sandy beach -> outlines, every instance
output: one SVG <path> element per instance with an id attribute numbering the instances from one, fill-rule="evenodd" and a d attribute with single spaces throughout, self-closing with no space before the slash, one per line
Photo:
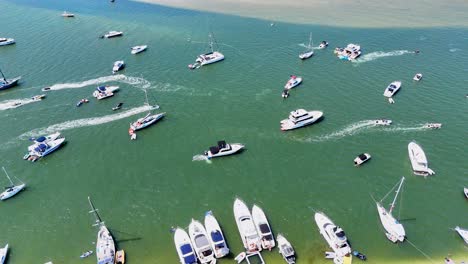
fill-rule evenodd
<path id="1" fill-rule="evenodd" d="M 174 7 L 249 17 L 263 19 L 276 22 L 286 22 L 302 24 L 315 24 L 345 27 L 379 28 L 394 27 L 435 27 L 458 26 L 468 26 L 468 1 L 459 0 L 447 1 L 432 1 L 420 0 L 408 1 L 402 0 L 390 1 L 356 1 L 332 0 L 293 1 L 271 0 L 199 0 L 195 1 L 187 0 L 133 0 L 136 1 Z M 442 15 L 447 13 L 451 15 Z"/>

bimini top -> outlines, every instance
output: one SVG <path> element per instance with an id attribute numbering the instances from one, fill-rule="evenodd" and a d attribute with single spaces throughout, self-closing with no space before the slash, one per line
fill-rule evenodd
<path id="1" fill-rule="evenodd" d="M 218 242 L 223 241 L 223 238 L 220 232 L 218 231 L 214 232 L 212 232 L 211 235 L 211 237 L 214 242 Z"/>
<path id="2" fill-rule="evenodd" d="M 106 91 L 106 87 L 104 86 L 99 86 L 99 88 L 98 86 L 96 90 L 103 92 Z"/>
<path id="3" fill-rule="evenodd" d="M 45 144 L 39 144 L 35 149 L 35 151 L 42 152 L 44 152 L 46 150 L 48 146 Z"/>
<path id="4" fill-rule="evenodd" d="M 220 148 L 216 146 L 213 146 L 209 148 L 210 152 L 213 154 L 217 154 L 219 152 Z"/>
<path id="5" fill-rule="evenodd" d="M 217 142 L 219 148 L 225 148 L 226 146 L 226 141 L 222 140 Z"/>
<path id="6" fill-rule="evenodd" d="M 42 136 L 38 138 L 34 141 L 39 142 L 43 142 L 47 139 L 46 138 L 45 136 Z"/>

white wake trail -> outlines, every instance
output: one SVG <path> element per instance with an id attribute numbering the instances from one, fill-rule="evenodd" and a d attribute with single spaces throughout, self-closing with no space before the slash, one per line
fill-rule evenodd
<path id="1" fill-rule="evenodd" d="M 0 110 L 4 110 L 17 108 L 21 106 L 35 102 L 38 102 L 42 100 L 34 100 L 30 98 L 22 98 L 24 99 L 19 99 L 7 100 L 0 102 Z"/>
<path id="2" fill-rule="evenodd" d="M 316 137 L 318 138 L 313 138 L 307 141 L 324 141 L 337 139 L 342 138 L 346 136 L 350 136 L 360 132 L 365 129 L 370 127 L 374 127 L 375 125 L 375 120 L 364 120 L 347 126 L 341 130 L 328 134 L 320 136 Z"/>
<path id="3" fill-rule="evenodd" d="M 101 77 L 80 82 L 61 83 L 50 86 L 50 90 L 55 90 L 72 89 L 85 87 L 93 85 L 98 85 L 110 82 L 119 82 L 128 84 L 144 89 L 148 88 L 152 85 L 150 82 L 143 78 L 138 77 L 126 76 L 122 74 L 115 75 L 105 76 Z"/>
<path id="4" fill-rule="evenodd" d="M 357 63 L 357 64 L 366 62 L 373 61 L 380 58 L 397 56 L 401 56 L 406 54 L 410 54 L 414 53 L 414 51 L 404 50 L 397 50 L 388 52 L 380 51 L 374 52 L 367 54 L 366 54 L 352 61 L 353 63 Z"/>

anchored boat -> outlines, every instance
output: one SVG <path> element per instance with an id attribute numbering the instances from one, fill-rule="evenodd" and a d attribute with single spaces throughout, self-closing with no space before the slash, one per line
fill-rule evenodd
<path id="1" fill-rule="evenodd" d="M 402 224 L 398 221 L 395 218 L 392 214 L 393 209 L 394 209 L 397 198 L 406 177 L 402 177 L 397 190 L 394 198 L 390 206 L 389 210 L 382 206 L 382 199 L 380 202 L 376 202 L 377 209 L 379 214 L 380 220 L 386 232 L 386 237 L 394 243 L 401 242 L 405 241 L 406 235 L 405 230 Z M 395 188 L 394 186 L 391 191 Z"/>
<path id="2" fill-rule="evenodd" d="M 88 199 L 91 209 L 90 213 L 94 213 L 97 222 L 93 225 L 99 227 L 99 230 L 97 236 L 96 248 L 97 264 L 115 264 L 115 244 L 112 235 L 107 228 L 104 223 L 101 219 L 89 196 Z"/>
<path id="3" fill-rule="evenodd" d="M 257 232 L 255 225 L 252 219 L 252 216 L 248 208 L 244 202 L 238 198 L 235 199 L 233 208 L 235 220 L 243 243 L 244 247 L 248 252 L 252 252 L 261 251 L 262 249 L 261 239 Z"/>
<path id="4" fill-rule="evenodd" d="M 175 230 L 174 235 L 174 241 L 175 245 L 179 258 L 180 263 L 183 264 L 195 264 L 197 263 L 197 259 L 194 252 L 193 247 L 190 241 L 189 235 L 181 228 L 179 227 Z"/>
<path id="5" fill-rule="evenodd" d="M 0 194 L 0 200 L 3 200 L 1 201 L 8 199 L 12 197 L 18 193 L 26 187 L 26 184 L 20 181 L 22 183 L 18 185 L 15 185 L 9 176 L 4 167 L 2 167 L 3 171 L 4 171 L 7 178 L 11 184 L 10 186 L 4 188 L 6 190 L 1 193 Z"/>
<path id="6" fill-rule="evenodd" d="M 415 175 L 426 176 L 432 175 L 436 173 L 428 167 L 428 162 L 425 154 L 423 150 L 416 142 L 413 141 L 408 144 L 408 152 L 410 161 L 412 166 L 413 172 Z"/>
<path id="7" fill-rule="evenodd" d="M 292 246 L 288 240 L 281 234 L 278 234 L 277 237 L 278 246 L 279 252 L 283 257 L 285 261 L 289 264 L 295 264 L 296 259 L 295 256 L 295 252 Z"/>
<path id="8" fill-rule="evenodd" d="M 214 253 L 216 258 L 221 258 L 229 254 L 229 249 L 226 242 L 224 235 L 218 222 L 211 211 L 208 211 L 205 215 L 204 223 L 209 240 L 213 249 L 214 249 Z"/>
<path id="9" fill-rule="evenodd" d="M 6 79 L 6 78 L 2 71 L 0 69 L 0 72 L 2 76 L 2 78 L 0 78 L 0 91 L 3 90 L 5 90 L 13 87 L 17 85 L 19 80 L 21 79 L 21 77 L 17 77 L 12 79 Z"/>

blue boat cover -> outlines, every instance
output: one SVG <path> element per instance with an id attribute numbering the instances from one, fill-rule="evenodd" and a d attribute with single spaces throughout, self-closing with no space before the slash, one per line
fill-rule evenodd
<path id="1" fill-rule="evenodd" d="M 183 255 L 193 252 L 193 250 L 190 244 L 185 244 L 180 247 L 180 248 Z"/>
<path id="2" fill-rule="evenodd" d="M 196 260 L 194 254 L 184 257 L 184 260 L 185 264 L 193 264 L 198 262 Z"/>
<path id="3" fill-rule="evenodd" d="M 36 150 L 34 151 L 43 152 L 47 149 L 47 145 L 43 144 L 39 144 L 35 149 Z"/>
<path id="4" fill-rule="evenodd" d="M 44 136 L 42 136 L 36 139 L 37 142 L 42 142 L 46 140 L 46 137 Z"/>
<path id="5" fill-rule="evenodd" d="M 106 91 L 106 87 L 104 86 L 101 86 L 97 87 L 98 92 L 99 91 L 103 91 L 102 92 Z"/>
<path id="6" fill-rule="evenodd" d="M 218 242 L 223 241 L 223 238 L 220 232 L 218 231 L 214 232 L 212 232 L 211 235 L 211 237 L 214 242 Z"/>

